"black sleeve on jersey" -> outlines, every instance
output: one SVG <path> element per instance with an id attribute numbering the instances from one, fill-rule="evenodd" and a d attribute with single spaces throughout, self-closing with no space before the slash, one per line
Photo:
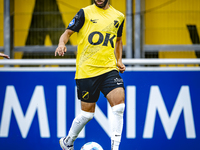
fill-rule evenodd
<path id="1" fill-rule="evenodd" d="M 77 13 L 73 19 L 69 24 L 67 28 L 68 29 L 73 30 L 71 31 L 79 32 L 79 31 L 82 27 L 85 21 L 85 18 L 83 9 L 80 9 L 78 13 Z"/>
<path id="2" fill-rule="evenodd" d="M 122 36 L 122 32 L 124 23 L 124 19 L 120 26 L 117 33 L 117 37 L 121 37 Z"/>

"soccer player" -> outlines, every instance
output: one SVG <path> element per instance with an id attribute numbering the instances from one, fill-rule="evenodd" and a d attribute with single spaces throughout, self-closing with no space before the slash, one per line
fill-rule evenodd
<path id="1" fill-rule="evenodd" d="M 0 56 L 8 59 L 10 58 L 8 55 L 1 53 L 0 52 Z"/>
<path id="2" fill-rule="evenodd" d="M 82 129 L 94 116 L 95 108 L 96 103 L 99 97 L 100 91 L 102 92 L 107 99 L 112 109 L 113 114 L 113 122 L 111 140 L 111 150 L 118 150 L 121 139 L 122 130 L 123 126 L 123 114 L 125 107 L 124 101 L 125 97 L 124 92 L 124 86 L 123 79 L 120 77 L 119 72 L 123 73 L 125 70 L 125 66 L 122 62 L 122 33 L 124 21 L 124 15 L 109 5 L 108 0 L 94 0 L 94 4 L 87 7 L 81 9 L 75 16 L 65 31 L 60 37 L 58 46 L 55 52 L 55 55 L 64 56 L 64 54 L 67 50 L 65 45 L 68 41 L 71 35 L 75 32 L 77 32 L 77 36 L 78 46 L 76 62 L 76 73 L 75 78 L 76 80 L 78 97 L 81 101 L 81 112 L 74 120 L 72 124 L 67 137 L 61 138 L 59 142 L 62 149 L 65 150 L 74 150 L 74 142 Z"/>

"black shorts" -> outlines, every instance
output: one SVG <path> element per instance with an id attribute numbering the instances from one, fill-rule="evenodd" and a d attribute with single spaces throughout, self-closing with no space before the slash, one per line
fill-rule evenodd
<path id="1" fill-rule="evenodd" d="M 104 94 L 105 98 L 107 94 L 114 89 L 119 87 L 123 87 L 124 89 L 124 85 L 123 80 L 120 76 L 118 71 L 117 70 L 113 70 L 111 71 L 106 73 L 95 77 L 83 79 L 76 79 L 77 88 L 78 98 L 79 99 L 82 101 L 92 103 L 97 101 L 99 97 L 100 93 L 100 91 Z"/>

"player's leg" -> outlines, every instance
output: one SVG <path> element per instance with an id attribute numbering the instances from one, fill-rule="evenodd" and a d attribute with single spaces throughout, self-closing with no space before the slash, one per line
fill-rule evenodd
<path id="1" fill-rule="evenodd" d="M 112 131 L 110 132 L 112 133 L 111 136 L 112 150 L 118 150 L 121 139 L 122 130 L 123 126 L 123 114 L 125 106 L 124 101 L 125 97 L 124 92 L 124 86 L 123 81 L 118 72 L 119 71 L 114 70 L 113 71 L 106 73 L 105 76 L 104 81 L 103 81 L 101 86 L 101 90 L 108 101 L 109 102 L 112 109 L 113 114 L 113 118 L 111 127 Z"/>
<path id="2" fill-rule="evenodd" d="M 76 117 L 75 118 L 73 121 L 67 137 L 63 138 L 60 139 L 60 144 L 63 149 L 67 150 L 69 150 L 67 149 L 72 150 L 70 149 L 69 148 L 73 147 L 74 143 L 74 142 L 85 125 L 92 119 L 94 115 L 95 107 L 96 103 L 89 103 L 81 101 L 81 109 L 82 109 L 80 114 Z"/>
<path id="3" fill-rule="evenodd" d="M 125 96 L 124 91 L 125 90 L 121 87 L 117 87 L 119 88 L 116 88 L 109 92 L 106 96 L 107 99 L 111 107 L 112 107 L 119 104 L 124 103 Z"/>
<path id="4" fill-rule="evenodd" d="M 62 148 L 62 149 L 67 150 L 73 150 L 74 148 L 73 149 L 74 142 L 78 136 L 80 132 L 87 123 L 92 119 L 94 115 L 96 102 L 98 99 L 100 92 L 99 88 L 98 88 L 98 84 L 95 84 L 96 86 L 94 86 L 94 81 L 95 82 L 96 82 L 96 78 L 91 78 L 87 79 L 82 79 L 76 80 L 78 97 L 81 101 L 81 112 L 73 121 L 67 137 L 59 139 L 61 140 L 59 141 Z"/>
<path id="5" fill-rule="evenodd" d="M 92 119 L 94 115 L 95 107 L 96 103 L 89 103 L 81 101 L 81 113 L 75 118 L 69 131 L 69 132 L 68 136 L 72 139 L 71 140 L 69 144 L 73 144 L 73 143 L 76 139 L 78 135 L 85 125 Z"/>
<path id="6" fill-rule="evenodd" d="M 119 145 L 121 141 L 121 137 L 123 126 L 123 115 L 125 106 L 124 101 L 124 89 L 120 87 L 115 89 L 114 89 L 108 93 L 106 97 L 108 100 L 111 106 L 113 114 L 113 120 L 111 128 L 112 127 L 111 144 L 112 145 L 111 148 L 113 150 L 117 150 L 119 149 Z"/>

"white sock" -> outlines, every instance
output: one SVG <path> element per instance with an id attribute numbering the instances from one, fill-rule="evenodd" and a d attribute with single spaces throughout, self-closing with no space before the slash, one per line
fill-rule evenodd
<path id="1" fill-rule="evenodd" d="M 123 115 L 125 107 L 125 106 L 124 102 L 123 104 L 119 104 L 112 107 L 113 115 L 112 130 L 111 141 L 112 139 L 112 146 L 113 150 L 118 150 L 120 142 L 121 142 L 121 137 L 123 126 Z"/>
<path id="2" fill-rule="evenodd" d="M 111 149 L 112 150 L 118 150 L 119 148 L 119 146 L 120 142 L 114 141 L 112 140 L 111 146 L 112 144 Z"/>
<path id="3" fill-rule="evenodd" d="M 65 142 L 69 145 L 73 145 L 73 144 L 77 137 L 80 132 L 87 123 L 93 118 L 94 114 L 94 113 L 89 112 L 81 111 L 81 113 L 74 119 L 70 129 L 69 132 L 68 136 L 71 137 Z"/>

